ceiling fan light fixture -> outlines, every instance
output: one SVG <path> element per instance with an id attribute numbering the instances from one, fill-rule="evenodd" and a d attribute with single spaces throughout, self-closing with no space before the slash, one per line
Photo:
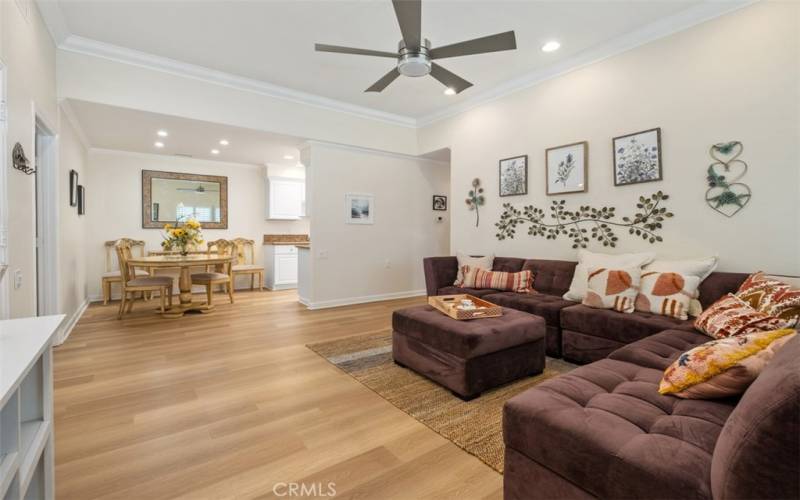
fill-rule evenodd
<path id="1" fill-rule="evenodd" d="M 229 141 L 226 139 L 221 139 L 219 142 L 219 144 L 223 146 L 227 146 L 229 145 Z"/>
<path id="2" fill-rule="evenodd" d="M 449 96 L 456 95 L 457 92 L 451 87 L 449 87 L 444 90 L 444 94 Z"/>
<path id="3" fill-rule="evenodd" d="M 557 41 L 553 40 L 549 41 L 542 46 L 541 49 L 544 52 L 553 52 L 559 49 L 561 44 Z"/>
<path id="4" fill-rule="evenodd" d="M 220 150 L 216 149 L 212 149 L 210 154 L 217 155 L 220 153 Z"/>

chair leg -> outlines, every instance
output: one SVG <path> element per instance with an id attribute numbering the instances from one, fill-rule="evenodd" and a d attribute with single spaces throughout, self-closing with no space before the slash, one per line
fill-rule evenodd
<path id="1" fill-rule="evenodd" d="M 165 299 L 166 301 L 165 292 L 165 287 L 161 287 L 159 294 L 160 298 L 160 307 L 161 313 L 165 313 Z"/>
<path id="2" fill-rule="evenodd" d="M 121 297 L 119 309 L 117 317 L 119 319 L 121 319 L 124 313 L 124 311 L 126 304 L 126 297 L 127 293 L 123 290 L 121 294 Z"/>
<path id="3" fill-rule="evenodd" d="M 255 273 L 251 273 L 250 276 L 250 289 L 251 291 L 254 290 Z"/>
<path id="4" fill-rule="evenodd" d="M 263 291 L 264 288 L 263 283 L 263 272 L 260 272 L 258 273 L 259 277 L 259 290 L 262 291 Z"/>
<path id="5" fill-rule="evenodd" d="M 234 298 L 233 293 L 234 295 L 233 285 L 233 281 L 231 278 L 231 280 L 228 284 L 228 291 L 231 305 L 232 304 L 234 303 Z"/>
<path id="6" fill-rule="evenodd" d="M 103 305 L 107 305 L 110 298 L 110 282 L 106 280 L 102 280 L 103 298 Z"/>
<path id="7" fill-rule="evenodd" d="M 172 299 L 173 293 L 173 287 L 171 284 L 168 288 L 168 305 L 171 309 L 173 305 L 173 297 Z"/>
<path id="8" fill-rule="evenodd" d="M 136 294 L 135 292 L 131 294 L 130 302 L 129 300 L 128 304 L 128 308 L 127 312 L 131 314 L 133 310 L 133 306 L 136 299 Z"/>
<path id="9" fill-rule="evenodd" d="M 213 293 L 212 288 L 213 284 L 208 284 L 207 286 L 206 284 L 207 301 L 207 305 L 210 306 L 212 305 L 212 297 Z"/>

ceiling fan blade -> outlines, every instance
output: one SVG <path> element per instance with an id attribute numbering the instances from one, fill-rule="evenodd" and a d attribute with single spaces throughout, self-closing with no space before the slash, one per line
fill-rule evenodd
<path id="1" fill-rule="evenodd" d="M 389 52 L 366 49 L 355 48 L 323 44 L 315 44 L 315 51 L 349 54 L 383 57 L 398 58 L 398 54 Z"/>
<path id="2" fill-rule="evenodd" d="M 438 59 L 470 55 L 516 49 L 516 42 L 514 30 L 508 32 L 491 35 L 432 49 L 430 52 L 431 59 Z"/>
<path id="3" fill-rule="evenodd" d="M 406 48 L 414 50 L 420 48 L 421 44 L 421 0 L 392 0 L 394 8 Z"/>
<path id="4" fill-rule="evenodd" d="M 380 92 L 383 90 L 398 77 L 400 76 L 400 74 L 396 67 L 395 67 L 370 87 L 364 91 L 367 92 Z"/>
<path id="5" fill-rule="evenodd" d="M 472 84 L 439 65 L 435 63 L 432 63 L 432 67 L 430 75 L 447 87 L 453 89 L 457 94 L 473 85 Z"/>

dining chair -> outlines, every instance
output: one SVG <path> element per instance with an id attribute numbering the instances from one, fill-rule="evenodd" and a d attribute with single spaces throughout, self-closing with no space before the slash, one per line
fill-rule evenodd
<path id="1" fill-rule="evenodd" d="M 233 272 L 234 282 L 237 275 L 250 275 L 250 289 L 254 291 L 254 285 L 255 277 L 258 276 L 259 290 L 263 290 L 263 285 L 264 267 L 260 266 L 255 263 L 255 241 L 244 238 L 234 238 L 231 242 L 235 245 L 236 257 L 236 264 L 233 265 Z"/>
<path id="2" fill-rule="evenodd" d="M 115 247 L 118 241 L 127 241 L 133 253 L 134 250 L 140 256 L 144 256 L 145 252 L 145 242 L 141 240 L 136 240 L 129 238 L 122 238 L 117 240 L 106 241 L 104 245 L 105 249 L 105 270 L 101 277 L 101 287 L 103 295 L 103 302 L 106 306 L 111 297 L 112 284 L 117 283 L 121 283 L 121 273 Z M 148 276 L 149 272 L 143 269 L 135 269 L 136 275 L 140 277 Z"/>
<path id="3" fill-rule="evenodd" d="M 229 295 L 230 303 L 234 304 L 234 298 L 233 275 L 232 268 L 234 264 L 235 256 L 235 246 L 231 241 L 220 239 L 207 243 L 209 253 L 215 253 L 221 256 L 227 256 L 232 257 L 230 261 L 220 264 L 216 264 L 213 271 L 207 270 L 204 272 L 191 274 L 191 281 L 193 285 L 201 285 L 206 287 L 207 301 L 208 306 L 212 306 L 213 288 L 214 285 L 222 285 Z"/>
<path id="4" fill-rule="evenodd" d="M 133 258 L 130 243 L 124 239 L 118 241 L 115 246 L 121 273 L 122 295 L 117 319 L 121 319 L 127 307 L 127 312 L 132 312 L 137 293 L 142 293 L 143 299 L 146 293 L 159 292 L 161 312 L 165 312 L 165 301 L 171 308 L 172 302 L 173 278 L 168 276 L 137 276 L 134 267 L 129 264 L 129 259 Z"/>

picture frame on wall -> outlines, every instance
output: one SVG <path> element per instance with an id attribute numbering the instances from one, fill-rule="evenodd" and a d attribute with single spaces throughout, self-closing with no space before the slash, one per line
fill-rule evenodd
<path id="1" fill-rule="evenodd" d="M 614 185 L 618 186 L 658 181 L 663 180 L 662 169 L 661 146 L 661 128 L 654 128 L 613 138 L 612 142 L 614 157 Z"/>
<path id="2" fill-rule="evenodd" d="M 588 141 L 583 141 L 546 149 L 545 154 L 546 195 L 554 195 L 588 192 Z"/>
<path id="3" fill-rule="evenodd" d="M 69 171 L 70 179 L 69 185 L 70 193 L 69 197 L 70 201 L 70 206 L 75 207 L 78 205 L 78 197 L 77 190 L 79 177 L 78 172 L 73 169 Z"/>
<path id="4" fill-rule="evenodd" d="M 345 222 L 348 224 L 374 224 L 374 196 L 370 194 L 356 193 L 347 193 L 345 196 Z"/>
<path id="5" fill-rule="evenodd" d="M 85 215 L 85 198 L 86 198 L 84 186 L 78 184 L 77 189 L 77 201 L 78 215 Z"/>
<path id="6" fill-rule="evenodd" d="M 526 195 L 528 191 L 528 155 L 522 155 L 514 157 L 503 159 L 499 161 L 499 197 L 509 196 Z"/>
<path id="7" fill-rule="evenodd" d="M 438 211 L 447 211 L 447 196 L 441 195 L 433 195 L 433 199 L 432 206 L 433 210 Z"/>

